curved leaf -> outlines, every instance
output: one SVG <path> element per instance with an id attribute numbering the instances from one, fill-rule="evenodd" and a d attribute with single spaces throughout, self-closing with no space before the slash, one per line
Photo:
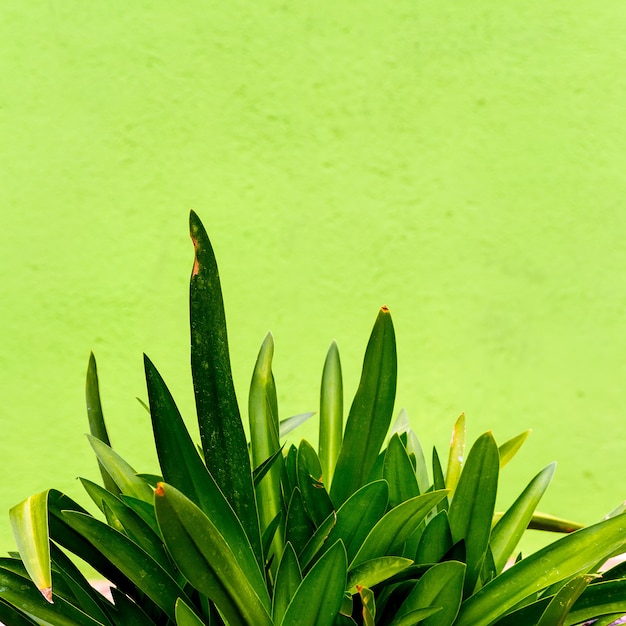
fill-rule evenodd
<path id="1" fill-rule="evenodd" d="M 45 491 L 29 497 L 11 509 L 9 513 L 12 529 L 19 552 L 25 567 L 31 579 L 48 602 L 52 603 L 52 582 L 48 518 L 48 497 L 49 491 Z"/>

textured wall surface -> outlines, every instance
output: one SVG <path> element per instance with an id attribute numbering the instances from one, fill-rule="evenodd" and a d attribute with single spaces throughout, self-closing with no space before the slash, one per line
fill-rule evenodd
<path id="1" fill-rule="evenodd" d="M 626 498 L 624 462 L 626 387 L 626 47 L 626 4 L 621 0 L 536 0 L 443 2 L 439 0 L 280 2 L 105 2 L 5 0 L 0 8 L 0 474 L 0 512 L 34 492 L 53 486 L 80 497 L 76 476 L 96 477 L 95 462 L 85 439 L 84 374 L 90 349 L 98 358 L 105 410 L 114 446 L 140 471 L 156 471 L 147 416 L 134 397 L 145 397 L 141 354 L 145 350 L 162 372 L 192 425 L 193 407 L 188 363 L 187 284 L 193 253 L 187 233 L 188 209 L 196 208 L 212 237 L 221 266 L 237 389 L 243 406 L 257 349 L 269 329 L 276 339 L 275 371 L 282 417 L 316 407 L 322 364 L 330 340 L 338 340 L 344 367 L 347 405 L 357 383 L 368 334 L 381 304 L 390 306 L 399 345 L 398 409 L 404 405 L 425 447 L 446 445 L 453 420 L 465 410 L 472 438 L 491 428 L 500 442 L 530 427 L 536 432 L 503 477 L 504 504 L 543 466 L 557 458 L 560 468 L 541 508 L 590 523 Z M 0 547 L 12 547 L 7 517 L 2 512 Z M 315 440 L 314 424 L 303 433 Z"/>

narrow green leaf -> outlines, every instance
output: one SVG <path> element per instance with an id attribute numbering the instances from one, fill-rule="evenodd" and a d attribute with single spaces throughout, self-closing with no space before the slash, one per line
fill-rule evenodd
<path id="1" fill-rule="evenodd" d="M 255 488 L 258 486 L 263 478 L 272 467 L 278 462 L 279 458 L 283 459 L 283 449 L 282 447 L 277 451 L 264 461 L 257 467 L 253 471 L 253 481 Z"/>
<path id="2" fill-rule="evenodd" d="M 361 599 L 363 622 L 364 626 L 375 626 L 376 609 L 374 593 L 367 586 L 359 586 L 358 592 Z"/>
<path id="3" fill-rule="evenodd" d="M 413 430 L 409 429 L 407 432 L 408 441 L 407 442 L 407 451 L 415 456 L 416 462 L 416 466 L 415 470 L 420 493 L 426 492 L 430 484 L 427 465 L 423 449 L 419 440 Z"/>
<path id="4" fill-rule="evenodd" d="M 272 554 L 272 550 L 271 547 L 277 532 L 280 526 L 284 526 L 284 516 L 281 510 L 265 529 L 262 536 L 262 540 L 263 552 L 266 556 L 266 560 L 269 561 L 277 554 Z M 281 537 L 280 546 L 284 543 Z"/>
<path id="5" fill-rule="evenodd" d="M 261 536 L 257 514 L 250 462 L 244 430 L 241 420 L 232 378 L 224 307 L 218 269 L 211 243 L 198 216 L 192 211 L 190 215 L 190 234 L 194 245 L 195 257 L 190 282 L 190 312 L 192 373 L 201 441 L 207 467 L 239 518 L 257 557 L 261 561 Z"/>
<path id="6" fill-rule="evenodd" d="M 333 626 L 335 619 L 339 613 L 345 589 L 347 572 L 347 562 L 345 550 L 341 541 L 337 541 L 310 570 L 296 591 L 285 613 L 281 624 L 285 626 Z"/>
<path id="7" fill-rule="evenodd" d="M 37 623 L 6 601 L 0 597 L 0 623 L 9 624 L 12 626 L 37 626 Z"/>
<path id="8" fill-rule="evenodd" d="M 92 618 L 62 598 L 55 595 L 54 604 L 46 600 L 33 583 L 15 573 L 0 568 L 0 598 L 20 611 L 41 626 L 103 626 L 100 622 Z"/>
<path id="9" fill-rule="evenodd" d="M 528 526 L 529 529 L 561 533 L 571 533 L 584 527 L 583 525 L 577 522 L 556 517 L 546 513 L 535 512 L 532 517 Z"/>
<path id="10" fill-rule="evenodd" d="M 98 439 L 109 446 L 111 446 L 103 414 L 100 397 L 96 361 L 93 352 L 90 354 L 86 378 L 86 401 L 88 420 L 91 434 Z M 119 488 L 105 469 L 99 462 L 99 467 L 105 488 L 115 494 L 119 493 Z"/>
<path id="11" fill-rule="evenodd" d="M 271 408 L 276 405 L 273 377 L 271 368 L 274 349 L 274 343 L 271 333 L 267 333 L 258 355 L 251 381 L 248 404 L 250 429 L 252 464 L 256 467 L 280 451 L 278 416 Z M 281 454 L 276 462 L 268 471 L 256 488 L 261 533 L 284 510 L 281 489 L 281 479 L 283 459 Z M 274 536 L 273 551 L 277 554 L 281 554 L 283 549 L 283 530 Z"/>
<path id="12" fill-rule="evenodd" d="M 445 480 L 442 467 L 436 448 L 433 447 L 432 456 L 433 482 L 433 489 L 438 490 L 445 489 Z M 438 504 L 437 512 L 449 509 L 449 498 L 447 498 Z"/>
<path id="13" fill-rule="evenodd" d="M 518 451 L 531 433 L 533 429 L 529 429 L 514 437 L 507 441 L 499 447 L 500 467 L 501 469 L 508 464 Z"/>
<path id="14" fill-rule="evenodd" d="M 322 478 L 326 488 L 330 490 L 335 467 L 341 449 L 343 433 L 343 388 L 341 364 L 337 344 L 333 341 L 328 351 L 323 370 L 320 394 L 319 447 L 319 454 L 322 470 Z"/>
<path id="15" fill-rule="evenodd" d="M 296 487 L 293 491 L 288 507 L 285 531 L 285 543 L 289 542 L 300 551 L 301 551 L 313 535 L 315 531 L 315 527 L 312 521 L 306 512 L 300 489 Z"/>
<path id="16" fill-rule="evenodd" d="M 280 624 L 289 605 L 302 581 L 302 575 L 298 561 L 292 544 L 288 542 L 285 547 L 283 554 L 278 567 L 274 589 L 273 606 L 273 612 L 272 616 L 275 624 Z"/>
<path id="17" fill-rule="evenodd" d="M 477 439 L 472 447 L 468 456 L 451 503 L 448 516 L 453 543 L 463 540 L 465 544 L 467 569 L 465 580 L 465 592 L 468 596 L 474 591 L 489 543 L 497 490 L 499 466 L 498 448 L 492 435 L 489 431 Z"/>
<path id="18" fill-rule="evenodd" d="M 383 478 L 387 481 L 389 488 L 389 506 L 393 508 L 399 504 L 420 494 L 415 472 L 410 460 L 407 452 L 398 435 L 394 433 L 389 443 L 385 457 L 383 471 Z"/>
<path id="19" fill-rule="evenodd" d="M 592 583 L 587 587 L 576 601 L 564 622 L 565 626 L 571 626 L 582 623 L 588 620 L 604 616 L 612 616 L 613 620 L 626 615 L 626 579 Z"/>
<path id="20" fill-rule="evenodd" d="M 52 603 L 52 582 L 48 518 L 48 497 L 49 491 L 45 491 L 29 497 L 11 509 L 9 515 L 14 536 L 21 558 L 30 577 L 46 600 Z"/>
<path id="21" fill-rule="evenodd" d="M 117 626 L 121 625 L 136 626 L 154 626 L 154 622 L 139 605 L 128 596 L 120 592 L 116 587 L 112 587 L 111 592 L 116 608 L 116 612 Z"/>
<path id="22" fill-rule="evenodd" d="M 137 513 L 116 496 L 112 494 L 102 487 L 86 479 L 80 478 L 81 482 L 92 499 L 103 512 L 108 508 L 115 516 L 121 526 L 121 531 L 139 546 L 167 571 L 171 570 L 171 564 L 160 537 Z"/>
<path id="23" fill-rule="evenodd" d="M 437 563 L 450 551 L 453 545 L 451 533 L 448 520 L 448 514 L 445 510 L 439 512 L 428 522 L 420 539 L 415 560 L 417 564 L 428 563 Z"/>
<path id="24" fill-rule="evenodd" d="M 92 436 L 86 435 L 99 461 L 117 485 L 119 489 L 122 493 L 136 498 L 148 503 L 151 503 L 153 499 L 153 490 L 148 483 L 139 477 L 131 466 L 109 446 L 100 440 Z"/>
<path id="25" fill-rule="evenodd" d="M 288 434 L 307 421 L 316 414 L 314 412 L 305 412 L 288 417 L 279 421 L 279 436 L 281 440 Z"/>
<path id="26" fill-rule="evenodd" d="M 552 463 L 535 476 L 514 503 L 499 520 L 492 529 L 490 544 L 496 572 L 500 573 L 513 553 L 531 520 L 537 505 L 552 480 L 556 464 Z"/>
<path id="27" fill-rule="evenodd" d="M 576 601 L 593 579 L 599 576 L 591 574 L 582 574 L 567 582 L 552 599 L 538 622 L 536 626 L 563 626 L 567 617 Z"/>
<path id="28" fill-rule="evenodd" d="M 85 537 L 110 561 L 169 616 L 174 620 L 174 611 L 176 599 L 180 597 L 187 599 L 186 594 L 166 570 L 136 544 L 128 538 L 102 522 L 88 515 L 67 510 L 64 515 L 69 525 Z"/>
<path id="29" fill-rule="evenodd" d="M 503 615 L 525 598 L 559 581 L 564 580 L 581 573 L 585 573 L 601 559 L 624 548 L 626 544 L 626 515 L 621 515 L 582 529 L 565 536 L 546 547 L 521 560 L 498 576 L 463 603 L 457 622 L 454 626 L 487 626 Z"/>
<path id="30" fill-rule="evenodd" d="M 172 486 L 161 483 L 155 493 L 155 507 L 159 524 L 166 546 L 184 576 L 198 591 L 211 599 L 232 625 L 242 624 L 270 625 L 270 600 L 262 573 L 257 568 L 244 571 L 237 556 L 212 522 L 195 504 Z"/>
<path id="31" fill-rule="evenodd" d="M 373 328 L 366 350 L 360 382 L 348 416 L 340 454 L 337 461 L 330 496 L 337 509 L 353 493 L 365 483 L 376 460 L 390 425 L 396 392 L 397 366 L 395 335 L 390 313 L 387 307 L 382 307 Z"/>
<path id="32" fill-rule="evenodd" d="M 465 415 L 463 412 L 457 420 L 453 428 L 450 444 L 447 470 L 446 475 L 446 488 L 450 490 L 451 497 L 453 495 L 457 484 L 461 474 L 462 467 L 464 462 L 466 429 L 465 426 Z"/>
<path id="33" fill-rule="evenodd" d="M 413 562 L 412 560 L 396 556 L 385 556 L 366 561 L 349 570 L 348 574 L 347 587 L 348 593 L 353 594 L 357 592 L 357 587 L 371 587 L 384 581 L 409 567 Z"/>
<path id="34" fill-rule="evenodd" d="M 447 496 L 447 491 L 436 491 L 424 494 L 406 501 L 389 511 L 381 518 L 370 532 L 350 565 L 351 569 L 362 562 L 378 557 L 390 555 L 398 555 L 406 540 L 439 502 Z"/>
<path id="35" fill-rule="evenodd" d="M 424 626 L 452 626 L 460 607 L 463 595 L 464 578 L 466 569 L 465 564 L 455 561 L 449 561 L 435 565 L 424 574 L 398 610 L 392 626 L 396 626 L 406 616 L 416 610 L 437 607 L 442 609 L 424 621 Z"/>
<path id="36" fill-rule="evenodd" d="M 306 440 L 301 440 L 296 459 L 297 479 L 305 507 L 309 516 L 317 527 L 333 512 L 333 505 L 322 481 L 322 471 L 319 459 L 314 449 Z"/>
<path id="37" fill-rule="evenodd" d="M 298 555 L 301 566 L 304 572 L 309 570 L 311 565 L 333 544 L 328 543 L 329 536 L 337 521 L 337 514 L 333 511 L 324 522 L 320 524 L 313 535 Z"/>
<path id="38" fill-rule="evenodd" d="M 175 610 L 176 626 L 205 626 L 204 622 L 199 618 L 189 605 L 179 598 L 176 603 Z"/>
<path id="39" fill-rule="evenodd" d="M 328 545 L 332 545 L 336 540 L 341 539 L 344 544 L 349 562 L 353 560 L 368 534 L 385 514 L 388 501 L 388 485 L 383 479 L 365 485 L 355 492 L 337 511 L 335 524 L 330 532 Z"/>
<path id="40" fill-rule="evenodd" d="M 429 607 L 417 609 L 406 614 L 393 622 L 393 626 L 415 626 L 421 623 L 426 619 L 438 613 L 442 610 L 442 607 Z"/>

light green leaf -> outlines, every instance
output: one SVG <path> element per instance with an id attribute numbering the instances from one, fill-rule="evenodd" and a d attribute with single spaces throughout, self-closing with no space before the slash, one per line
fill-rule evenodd
<path id="1" fill-rule="evenodd" d="M 446 488 L 450 490 L 451 497 L 453 494 L 460 477 L 463 464 L 464 463 L 466 430 L 465 425 L 465 415 L 463 412 L 457 420 L 453 428 L 450 444 L 447 470 L 446 475 Z"/>
<path id="2" fill-rule="evenodd" d="M 285 626 L 333 626 L 335 619 L 339 613 L 345 589 L 347 570 L 347 558 L 342 542 L 338 540 L 309 571 L 296 591 L 286 611 L 281 624 Z"/>
<path id="3" fill-rule="evenodd" d="M 278 416 L 272 407 L 276 406 L 275 391 L 271 366 L 274 349 L 274 343 L 271 333 L 267 333 L 259 352 L 252 377 L 249 394 L 249 415 L 252 463 L 256 467 L 280 451 Z M 259 519 L 262 534 L 278 514 L 282 514 L 283 502 L 281 490 L 281 477 L 284 458 L 280 455 L 256 488 Z M 281 530 L 273 536 L 272 549 L 275 554 L 281 554 L 283 549 L 284 522 L 281 521 Z"/>
<path id="4" fill-rule="evenodd" d="M 180 597 L 176 602 L 175 609 L 176 626 L 205 626 L 204 622 L 198 617 L 189 605 L 184 602 Z"/>
<path id="5" fill-rule="evenodd" d="M 30 577 L 46 600 L 52 603 L 52 583 L 48 518 L 48 490 L 38 494 L 31 496 L 11 509 L 9 513 L 12 528 L 20 556 Z"/>
<path id="6" fill-rule="evenodd" d="M 361 599 L 363 622 L 364 626 L 375 626 L 376 607 L 374 594 L 370 589 L 365 586 L 359 586 L 358 592 Z"/>
<path id="7" fill-rule="evenodd" d="M 343 388 L 341 364 L 337 344 L 333 341 L 328 351 L 323 370 L 320 394 L 319 447 L 319 454 L 322 471 L 322 479 L 328 490 L 330 490 L 335 467 L 341 449 L 343 433 Z"/>
<path id="8" fill-rule="evenodd" d="M 623 549 L 626 544 L 626 515 L 620 515 L 572 533 L 521 560 L 498 576 L 463 603 L 457 622 L 454 626 L 487 626 L 503 615 L 523 599 L 559 581 L 564 580 L 581 573 L 585 573 L 602 558 Z"/>
<path id="9" fill-rule="evenodd" d="M 380 311 L 371 334 L 366 351 L 359 385 L 348 416 L 340 454 L 336 466 L 330 496 L 337 509 L 353 493 L 365 483 L 376 460 L 390 425 L 395 398 L 397 373 L 397 363 L 395 335 L 390 313 L 387 307 L 383 307 Z"/>
<path id="10" fill-rule="evenodd" d="M 500 467 L 501 469 L 508 464 L 518 451 L 531 433 L 533 429 L 529 429 L 507 441 L 499 447 Z"/>
<path id="11" fill-rule="evenodd" d="M 279 437 L 281 439 L 314 416 L 316 412 L 305 412 L 288 417 L 279 421 Z"/>

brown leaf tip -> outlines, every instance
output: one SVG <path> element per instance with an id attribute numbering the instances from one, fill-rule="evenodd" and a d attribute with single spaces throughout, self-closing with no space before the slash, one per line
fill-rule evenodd
<path id="1" fill-rule="evenodd" d="M 157 483 L 157 487 L 155 490 L 155 496 L 163 497 L 165 495 L 164 484 L 163 482 L 159 482 Z"/>
<path id="2" fill-rule="evenodd" d="M 40 589 L 40 591 L 44 597 L 48 602 L 52 604 L 54 603 L 52 597 L 52 587 L 45 587 L 47 588 Z"/>
<path id="3" fill-rule="evenodd" d="M 389 313 L 389 309 L 386 304 L 381 307 L 381 311 L 384 313 Z"/>

